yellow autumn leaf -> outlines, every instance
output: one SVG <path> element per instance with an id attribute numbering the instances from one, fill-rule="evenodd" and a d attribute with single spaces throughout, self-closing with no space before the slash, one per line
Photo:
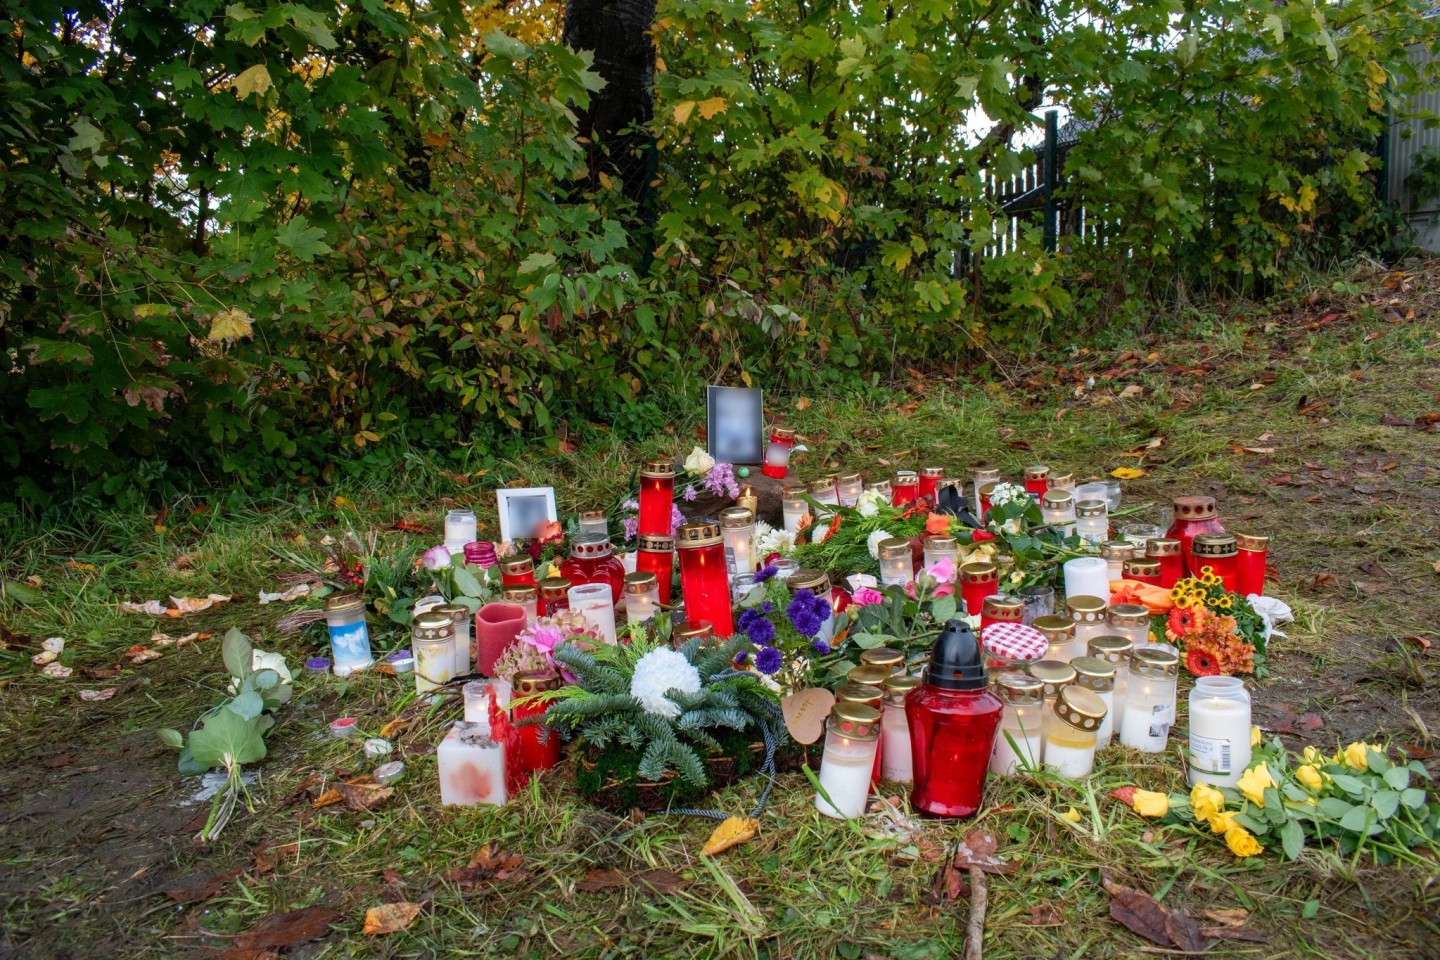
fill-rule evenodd
<path id="1" fill-rule="evenodd" d="M 1118 467 L 1111 471 L 1111 476 L 1123 480 L 1129 480 L 1138 478 L 1147 474 L 1144 469 L 1129 467 Z"/>
<path id="2" fill-rule="evenodd" d="M 674 122 L 682 125 L 686 123 L 692 114 L 697 104 L 695 101 L 682 101 L 675 106 L 673 113 Z"/>
<path id="3" fill-rule="evenodd" d="M 243 100 L 254 94 L 264 95 L 274 85 L 265 64 L 256 64 L 242 72 L 231 82 L 231 86 L 237 97 Z"/>
<path id="4" fill-rule="evenodd" d="M 705 119 L 710 119 L 719 114 L 724 112 L 728 107 L 727 101 L 722 97 L 713 97 L 700 102 L 698 105 L 701 115 Z"/>
<path id="5" fill-rule="evenodd" d="M 717 826 L 702 849 L 701 854 L 705 856 L 711 856 L 753 839 L 758 833 L 759 823 L 756 819 L 733 816 L 725 820 Z"/>
<path id="6" fill-rule="evenodd" d="M 367 936 L 385 935 L 407 929 L 423 910 L 423 903 L 399 902 L 374 907 L 367 910 L 364 919 L 363 934 Z"/>
<path id="7" fill-rule="evenodd" d="M 233 340 L 252 335 L 253 329 L 253 320 L 246 312 L 237 308 L 231 308 L 216 313 L 212 318 L 208 339 L 214 341 Z"/>

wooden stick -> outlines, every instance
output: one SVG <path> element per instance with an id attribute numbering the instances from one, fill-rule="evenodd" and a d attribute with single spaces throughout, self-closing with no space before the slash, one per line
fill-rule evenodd
<path id="1" fill-rule="evenodd" d="M 969 875 L 971 907 L 966 936 L 964 960 L 982 960 L 982 944 L 984 929 L 984 922 L 988 895 L 984 872 L 978 866 L 969 866 Z"/>

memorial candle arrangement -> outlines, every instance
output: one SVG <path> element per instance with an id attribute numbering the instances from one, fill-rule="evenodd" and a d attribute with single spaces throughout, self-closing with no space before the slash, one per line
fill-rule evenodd
<path id="1" fill-rule="evenodd" d="M 837 488 L 838 502 L 841 506 L 852 507 L 856 505 L 863 490 L 863 476 L 859 473 L 848 473 L 837 475 Z"/>
<path id="2" fill-rule="evenodd" d="M 1229 533 L 1215 533 L 1197 534 L 1192 541 L 1192 555 L 1197 573 L 1203 572 L 1207 566 L 1216 576 L 1220 577 L 1226 592 L 1238 592 L 1238 549 L 1237 538 Z"/>
<path id="3" fill-rule="evenodd" d="M 1166 538 L 1179 540 L 1186 571 L 1190 576 L 1199 576 L 1200 572 L 1194 561 L 1192 550 L 1193 539 L 1201 534 L 1226 532 L 1219 519 L 1215 499 L 1208 496 L 1184 496 L 1173 499 L 1174 520 Z"/>
<path id="4" fill-rule="evenodd" d="M 690 621 L 703 620 L 712 624 L 718 636 L 729 637 L 735 632 L 722 536 L 718 523 L 706 520 L 691 520 L 679 526 L 676 531 L 677 550 L 679 557 L 682 593 L 687 617 Z"/>
<path id="5" fill-rule="evenodd" d="M 1167 537 L 1149 539 L 1146 544 L 1146 558 L 1155 561 L 1159 564 L 1159 586 L 1167 590 L 1173 588 L 1178 580 L 1185 576 L 1181 541 Z"/>
<path id="6" fill-rule="evenodd" d="M 787 475 L 790 456 L 794 445 L 795 431 L 787 428 L 776 427 L 771 429 L 762 467 L 762 475 L 775 479 L 782 479 Z"/>

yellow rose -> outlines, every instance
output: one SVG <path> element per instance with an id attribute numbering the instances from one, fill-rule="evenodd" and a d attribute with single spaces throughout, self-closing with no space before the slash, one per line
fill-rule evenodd
<path id="1" fill-rule="evenodd" d="M 1263 848 L 1252 834 L 1237 824 L 1228 829 L 1225 833 L 1225 841 L 1230 850 L 1238 857 L 1244 858 L 1257 855 L 1263 852 Z"/>
<path id="2" fill-rule="evenodd" d="M 1262 762 L 1244 772 L 1237 785 L 1246 798 L 1260 807 L 1264 808 L 1264 789 L 1276 786 L 1266 764 Z"/>
<path id="3" fill-rule="evenodd" d="M 1324 786 L 1324 777 L 1314 764 L 1306 764 L 1296 768 L 1295 778 L 1305 787 L 1312 792 L 1318 792 Z"/>
<path id="4" fill-rule="evenodd" d="M 1059 815 L 1061 819 L 1077 824 L 1080 823 L 1082 818 L 1080 812 L 1072 805 L 1069 809 Z"/>
<path id="5" fill-rule="evenodd" d="M 1167 814 L 1169 809 L 1169 798 L 1168 794 L 1137 789 L 1134 793 L 1132 803 L 1133 808 L 1139 815 L 1147 817 L 1161 817 Z"/>
<path id="6" fill-rule="evenodd" d="M 1213 832 L 1217 834 L 1223 834 L 1233 827 L 1237 826 L 1236 819 L 1237 813 L 1230 811 L 1222 811 L 1212 815 L 1209 819 L 1209 825 Z"/>
<path id="7" fill-rule="evenodd" d="M 1257 726 L 1252 726 L 1250 734 L 1250 739 L 1252 748 L 1260 745 L 1262 738 L 1262 734 L 1261 729 Z M 1312 748 L 1307 748 L 1307 750 L 1314 749 Z"/>
<path id="8" fill-rule="evenodd" d="M 1346 746 L 1342 752 L 1341 759 L 1344 764 L 1358 771 L 1365 771 L 1368 767 L 1368 753 L 1372 746 L 1362 742 L 1355 742 Z"/>
<path id="9" fill-rule="evenodd" d="M 560 568 L 554 563 L 552 562 L 548 564 L 544 577 L 549 578 L 557 578 L 562 576 Z"/>
<path id="10" fill-rule="evenodd" d="M 1207 822 L 1215 815 L 1224 809 L 1225 799 L 1222 793 L 1217 789 L 1207 784 L 1197 783 L 1193 788 L 1191 794 L 1191 802 L 1194 818 L 1200 822 Z"/>
<path id="11" fill-rule="evenodd" d="M 1303 753 L 1303 757 L 1306 763 L 1313 765 L 1317 767 L 1322 766 L 1327 762 L 1327 758 L 1316 748 L 1312 746 L 1305 746 Z"/>

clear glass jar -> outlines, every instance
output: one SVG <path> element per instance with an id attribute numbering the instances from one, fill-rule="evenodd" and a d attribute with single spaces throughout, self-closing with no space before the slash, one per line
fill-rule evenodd
<path id="1" fill-rule="evenodd" d="M 1085 653 L 1085 648 L 1076 642 L 1076 628 L 1074 622 L 1065 616 L 1053 615 L 1037 618 L 1031 625 L 1045 636 L 1049 647 L 1043 659 L 1067 663 L 1072 659 Z"/>
<path id="2" fill-rule="evenodd" d="M 1099 553 L 1102 559 L 1106 561 L 1108 581 L 1122 579 L 1124 575 L 1124 563 L 1135 556 L 1136 549 L 1133 543 L 1123 540 L 1115 541 L 1111 540 L 1101 544 Z"/>
<path id="3" fill-rule="evenodd" d="M 325 599 L 324 608 L 333 660 L 334 675 L 343 677 L 371 666 L 374 662 L 365 614 L 365 599 L 361 594 L 350 593 L 333 595 Z"/>
<path id="4" fill-rule="evenodd" d="M 923 541 L 923 565 L 927 568 L 932 567 L 942 559 L 948 559 L 955 565 L 957 570 L 959 565 L 959 546 L 956 538 L 949 536 L 930 536 Z"/>
<path id="5" fill-rule="evenodd" d="M 880 498 L 888 501 L 892 495 L 891 482 L 888 479 L 884 480 L 864 483 L 862 492 L 874 491 Z"/>
<path id="6" fill-rule="evenodd" d="M 1110 744 L 1113 734 L 1113 722 L 1116 668 L 1113 664 L 1103 659 L 1086 655 L 1072 660 L 1071 665 L 1077 672 L 1076 686 L 1089 690 L 1097 695 L 1104 704 L 1106 713 L 1096 733 L 1097 740 L 1096 749 L 1103 749 Z"/>
<path id="7" fill-rule="evenodd" d="M 892 674 L 882 682 L 885 696 L 882 714 L 881 774 L 883 779 L 900 783 L 910 783 L 913 779 L 913 768 L 908 720 L 905 711 L 905 699 L 909 692 L 919 686 L 919 678 Z"/>
<path id="8" fill-rule="evenodd" d="M 860 495 L 863 491 L 863 476 L 859 473 L 847 473 L 838 476 L 837 483 L 838 501 L 841 506 L 854 507 L 858 501 Z"/>
<path id="9" fill-rule="evenodd" d="M 734 576 L 731 581 L 731 589 L 732 605 L 737 605 L 757 584 L 756 573 L 742 573 Z"/>
<path id="10" fill-rule="evenodd" d="M 1043 755 L 1043 738 L 1044 684 L 1039 680 L 1019 672 L 1004 672 L 996 675 L 993 688 L 1003 704 L 1000 725 L 989 762 L 989 772 L 998 776 L 1013 776 L 1038 769 Z"/>
<path id="11" fill-rule="evenodd" d="M 1041 512 L 1044 523 L 1057 528 L 1062 535 L 1068 537 L 1076 533 L 1076 517 L 1074 496 L 1071 491 L 1064 489 L 1047 489 L 1040 500 Z"/>
<path id="12" fill-rule="evenodd" d="M 1144 523 L 1129 523 L 1121 526 L 1119 533 L 1121 537 L 1136 546 L 1135 557 L 1144 557 L 1149 540 L 1162 537 L 1164 532 L 1158 525 Z"/>
<path id="13" fill-rule="evenodd" d="M 811 514 L 808 503 L 799 497 L 782 496 L 782 523 L 784 531 L 791 534 L 798 533 L 806 518 Z"/>
<path id="14" fill-rule="evenodd" d="M 728 573 L 732 577 L 740 573 L 754 573 L 755 567 L 752 551 L 752 540 L 755 529 L 755 515 L 750 509 L 738 506 L 722 509 L 719 515 Z"/>
<path id="15" fill-rule="evenodd" d="M 490 724 L 490 696 L 492 689 L 495 694 L 495 706 L 501 710 L 508 710 L 512 697 L 512 683 L 507 677 L 469 681 L 462 686 L 464 713 L 463 718 L 466 722 Z"/>
<path id="16" fill-rule="evenodd" d="M 1074 494 L 1075 492 L 1074 472 L 1056 473 L 1052 472 L 1048 479 L 1048 486 L 1049 490 L 1067 490 Z"/>
<path id="17" fill-rule="evenodd" d="M 1130 656 L 1134 649 L 1133 644 L 1129 638 L 1113 634 L 1090 638 L 1088 656 L 1108 662 L 1114 668 L 1115 674 L 1109 721 L 1112 735 L 1117 734 L 1123 719 L 1125 701 L 1128 690 Z"/>
<path id="18" fill-rule="evenodd" d="M 1147 608 L 1138 604 L 1115 604 L 1106 611 L 1107 628 L 1098 635 L 1116 635 L 1126 637 L 1134 645 L 1134 649 L 1156 648 L 1175 650 L 1168 645 L 1161 645 L 1153 642 L 1150 637 L 1150 615 Z"/>
<path id="19" fill-rule="evenodd" d="M 881 730 L 880 711 L 864 703 L 842 702 L 836 704 L 826 724 L 827 731 L 818 779 L 824 794 L 817 790 L 815 802 L 817 810 L 823 815 L 839 819 L 857 818 L 865 813 Z"/>
<path id="20" fill-rule="evenodd" d="M 1065 777 L 1074 778 L 1086 776 L 1091 772 L 1098 740 L 1097 731 L 1107 712 L 1103 701 L 1092 691 L 1073 685 L 1062 690 L 1046 720 L 1044 756 L 1044 767 Z"/>
<path id="21" fill-rule="evenodd" d="M 905 586 L 913 580 L 914 574 L 911 545 L 909 539 L 896 537 L 880 541 L 877 549 L 881 571 L 881 582 L 883 586 Z"/>
<path id="22" fill-rule="evenodd" d="M 1205 783 L 1217 786 L 1235 787 L 1251 761 L 1251 699 L 1242 680 L 1238 677 L 1207 676 L 1198 678 L 1189 696 L 1189 783 Z"/>
<path id="23" fill-rule="evenodd" d="M 1055 592 L 1052 587 L 1044 585 L 1034 585 L 1020 588 L 1018 594 L 1022 600 L 1023 608 L 1022 623 L 1032 626 L 1037 619 L 1053 616 L 1055 610 Z"/>
<path id="24" fill-rule="evenodd" d="M 786 581 L 801 569 L 797 561 L 792 558 L 782 557 L 775 560 L 772 565 L 775 569 L 775 578 L 779 580 Z"/>
<path id="25" fill-rule="evenodd" d="M 1123 745 L 1148 753 L 1165 752 L 1170 730 L 1175 720 L 1178 659 L 1173 652 L 1155 649 L 1136 649 L 1131 656 L 1129 682 L 1120 729 L 1120 741 Z"/>
<path id="26" fill-rule="evenodd" d="M 456 604 L 446 604 L 433 608 L 434 612 L 445 613 L 452 617 L 454 633 L 453 647 L 454 665 L 451 676 L 460 677 L 470 673 L 471 655 L 471 619 L 473 615 L 467 606 Z"/>
<path id="27" fill-rule="evenodd" d="M 461 508 L 448 510 L 445 518 L 443 541 L 446 548 L 451 554 L 463 554 L 465 545 L 478 540 L 478 523 L 476 515 L 473 510 Z"/>
<path id="28" fill-rule="evenodd" d="M 577 526 L 577 534 L 584 535 L 595 535 L 609 537 L 608 523 L 606 515 L 603 511 L 585 511 L 580 513 Z"/>
<path id="29" fill-rule="evenodd" d="M 833 506 L 838 505 L 838 494 L 835 477 L 826 477 L 812 482 L 808 486 L 808 493 L 811 499 L 823 506 Z"/>
<path id="30" fill-rule="evenodd" d="M 646 623 L 653 619 L 659 611 L 660 603 L 658 580 L 653 573 L 646 571 L 638 571 L 625 577 L 623 594 L 627 619 L 630 624 Z"/>
<path id="31" fill-rule="evenodd" d="M 454 621 L 450 615 L 432 610 L 415 616 L 412 620 L 411 646 L 415 662 L 415 680 L 417 693 L 425 693 L 437 689 L 453 678 L 454 658 Z"/>
<path id="32" fill-rule="evenodd" d="M 1108 517 L 1108 504 L 1102 499 L 1079 500 L 1075 505 L 1076 519 L 1076 531 L 1084 542 L 1097 547 L 1107 539 L 1109 530 Z"/>

